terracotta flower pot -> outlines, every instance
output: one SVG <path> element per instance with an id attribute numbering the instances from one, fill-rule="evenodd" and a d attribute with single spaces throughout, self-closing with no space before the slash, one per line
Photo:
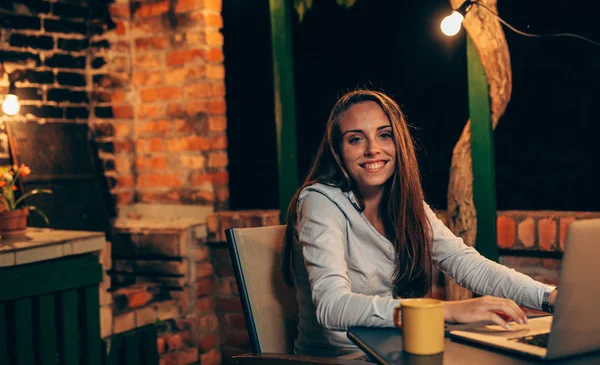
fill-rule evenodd
<path id="1" fill-rule="evenodd" d="M 0 235 L 4 238 L 21 237 L 26 234 L 27 220 L 29 213 L 29 207 L 25 207 L 10 211 L 4 211 L 0 212 Z"/>

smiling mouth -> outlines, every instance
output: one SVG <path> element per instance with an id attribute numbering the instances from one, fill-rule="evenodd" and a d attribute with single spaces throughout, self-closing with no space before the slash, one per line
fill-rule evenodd
<path id="1" fill-rule="evenodd" d="M 371 172 L 376 172 L 382 169 L 387 162 L 388 161 L 375 161 L 377 162 L 372 162 L 361 164 L 359 165 L 368 171 Z"/>

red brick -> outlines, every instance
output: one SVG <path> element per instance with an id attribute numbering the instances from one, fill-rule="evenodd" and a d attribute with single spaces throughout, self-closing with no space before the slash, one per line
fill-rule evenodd
<path id="1" fill-rule="evenodd" d="M 512 217 L 508 216 L 499 216 L 497 219 L 497 234 L 498 244 L 500 248 L 504 248 L 508 249 L 512 248 L 515 242 L 516 231 L 515 227 L 515 223 Z"/>
<path id="2" fill-rule="evenodd" d="M 225 59 L 224 58 L 223 52 L 221 48 L 210 48 L 206 56 L 206 59 L 210 62 L 221 62 Z"/>
<path id="3" fill-rule="evenodd" d="M 145 305 L 152 300 L 152 294 L 147 291 L 138 291 L 132 293 L 128 295 L 128 304 L 130 308 L 136 308 L 141 307 Z"/>
<path id="4" fill-rule="evenodd" d="M 124 21 L 116 21 L 115 24 L 115 33 L 120 36 L 121 36 L 126 34 L 126 30 L 127 28 Z"/>
<path id="5" fill-rule="evenodd" d="M 176 350 L 183 348 L 183 338 L 181 334 L 179 333 L 173 333 L 171 334 L 166 334 L 164 337 L 167 347 L 167 351 L 171 351 Z"/>
<path id="6" fill-rule="evenodd" d="M 164 338 L 162 337 L 158 337 L 157 340 L 157 347 L 159 355 L 161 355 L 165 353 L 166 347 L 166 343 Z"/>
<path id="7" fill-rule="evenodd" d="M 123 139 L 119 140 L 114 140 L 113 143 L 113 147 L 114 151 L 116 154 L 121 153 L 128 153 L 133 152 L 133 143 L 131 140 L 127 139 Z"/>
<path id="8" fill-rule="evenodd" d="M 229 183 L 228 176 L 228 172 L 224 171 L 220 172 L 216 172 L 211 174 L 213 184 L 221 184 L 226 185 Z"/>
<path id="9" fill-rule="evenodd" d="M 116 179 L 117 181 L 115 187 L 118 188 L 130 188 L 134 187 L 134 179 L 132 175 L 118 175 Z"/>
<path id="10" fill-rule="evenodd" d="M 222 149 L 226 149 L 227 147 L 227 137 L 222 135 L 220 136 L 211 137 L 210 148 L 214 150 Z"/>
<path id="11" fill-rule="evenodd" d="M 162 59 L 162 55 L 156 54 L 144 54 L 137 56 L 134 65 L 135 69 L 152 69 L 162 67 L 163 62 Z"/>
<path id="12" fill-rule="evenodd" d="M 210 149 L 210 140 L 208 137 L 198 136 L 192 136 L 190 137 L 184 137 L 172 139 L 167 140 L 167 150 L 171 152 L 186 151 L 193 151 L 206 150 Z"/>
<path id="13" fill-rule="evenodd" d="M 168 12 L 169 8 L 169 3 L 171 2 L 165 0 L 160 2 L 152 3 L 144 3 L 135 11 L 134 16 L 149 17 L 163 14 Z"/>
<path id="14" fill-rule="evenodd" d="M 216 114 L 224 114 L 226 111 L 226 105 L 224 100 L 213 100 L 208 102 L 207 103 L 207 109 L 209 113 Z"/>
<path id="15" fill-rule="evenodd" d="M 136 86 L 160 85 L 164 83 L 163 76 L 161 71 L 139 71 L 134 73 L 132 79 L 132 85 Z"/>
<path id="16" fill-rule="evenodd" d="M 222 8 L 222 1 L 220 0 L 204 0 L 204 9 L 207 10 L 211 10 L 217 12 L 221 12 Z"/>
<path id="17" fill-rule="evenodd" d="M 227 152 L 219 151 L 215 152 L 210 152 L 209 156 L 208 165 L 209 167 L 214 168 L 223 167 L 227 167 L 228 163 L 228 159 Z"/>
<path id="18" fill-rule="evenodd" d="M 162 356 L 161 356 L 159 365 L 180 365 L 180 352 L 168 352 L 170 353 L 166 353 Z"/>
<path id="19" fill-rule="evenodd" d="M 192 169 L 198 169 L 205 168 L 206 164 L 206 158 L 202 155 L 188 156 L 190 155 L 183 155 L 179 157 L 182 166 Z"/>
<path id="20" fill-rule="evenodd" d="M 177 176 L 169 174 L 139 174 L 137 180 L 137 186 L 142 188 L 145 187 L 176 187 L 181 186 L 181 182 Z"/>
<path id="21" fill-rule="evenodd" d="M 217 299 L 216 307 L 215 309 L 219 312 L 238 313 L 242 313 L 242 306 L 239 298 L 235 297 L 230 297 L 228 298 L 222 297 Z"/>
<path id="22" fill-rule="evenodd" d="M 195 310 L 197 314 L 204 314 L 209 313 L 214 311 L 215 307 L 214 300 L 213 298 L 209 296 L 210 297 L 198 298 L 195 306 Z"/>
<path id="23" fill-rule="evenodd" d="M 112 18 L 129 18 L 130 16 L 130 10 L 129 6 L 125 5 L 115 4 L 110 4 L 109 7 L 109 11 Z"/>
<path id="24" fill-rule="evenodd" d="M 196 291 L 197 297 L 201 297 L 206 296 L 213 294 L 214 290 L 213 280 L 209 279 L 202 279 L 197 282 L 196 283 Z"/>
<path id="25" fill-rule="evenodd" d="M 190 133 L 207 134 L 207 127 L 206 118 L 183 119 L 179 118 L 174 120 L 174 131 L 177 133 Z"/>
<path id="26" fill-rule="evenodd" d="M 183 365 L 187 365 L 197 363 L 199 359 L 199 353 L 197 348 L 193 347 L 185 350 L 181 352 L 180 357 L 180 364 Z"/>
<path id="27" fill-rule="evenodd" d="M 139 134 L 159 134 L 164 135 L 168 133 L 170 129 L 170 122 L 167 120 L 158 120 L 144 123 L 139 126 L 135 131 Z"/>
<path id="28" fill-rule="evenodd" d="M 163 140 L 160 138 L 152 138 L 148 139 L 138 139 L 136 142 L 136 152 L 141 153 L 150 153 L 163 152 L 164 150 Z"/>
<path id="29" fill-rule="evenodd" d="M 521 243 L 527 248 L 533 248 L 535 244 L 535 222 L 533 218 L 527 218 L 518 224 L 518 237 Z"/>
<path id="30" fill-rule="evenodd" d="M 198 59 L 205 59 L 205 54 L 204 50 L 198 49 L 192 49 L 188 50 L 182 50 L 172 51 L 166 54 L 166 62 L 167 66 L 171 66 L 182 65 L 192 62 Z M 213 57 L 217 57 L 217 55 L 213 55 Z"/>
<path id="31" fill-rule="evenodd" d="M 203 78 L 206 74 L 206 65 L 190 65 L 187 66 L 170 69 L 165 72 L 165 80 L 167 84 L 179 84 L 188 81 Z"/>
<path id="32" fill-rule="evenodd" d="M 206 101 L 193 101 L 195 102 L 190 102 L 183 104 L 169 104 L 167 110 L 168 114 L 172 116 L 179 117 L 184 116 L 191 117 L 195 117 L 207 111 L 208 110 Z"/>
<path id="33" fill-rule="evenodd" d="M 203 1 L 201 0 L 179 0 L 175 9 L 176 13 L 180 13 L 199 8 L 203 7 L 202 6 Z"/>
<path id="34" fill-rule="evenodd" d="M 218 65 L 212 64 L 210 64 L 206 66 L 206 77 L 209 79 L 223 80 L 225 76 L 225 69 L 223 65 L 222 64 Z"/>
<path id="35" fill-rule="evenodd" d="M 167 44 L 167 39 L 163 36 L 155 36 L 151 37 L 139 38 L 135 40 L 135 47 L 136 51 L 160 50 L 165 48 Z"/>
<path id="36" fill-rule="evenodd" d="M 244 345 L 249 343 L 249 339 L 247 331 L 241 331 L 237 330 L 239 331 L 231 331 L 227 333 L 223 334 L 223 339 L 222 341 L 224 345 L 230 345 L 237 346 Z"/>
<path id="37" fill-rule="evenodd" d="M 218 201 L 222 202 L 226 202 L 228 201 L 230 196 L 229 191 L 230 190 L 226 187 L 221 188 L 217 189 L 216 194 Z"/>
<path id="38" fill-rule="evenodd" d="M 142 202 L 151 203 L 169 203 L 177 204 L 181 203 L 181 199 L 178 190 L 163 191 L 157 192 L 138 190 L 137 195 L 138 201 Z"/>
<path id="39" fill-rule="evenodd" d="M 221 132 L 225 131 L 227 126 L 227 122 L 225 116 L 209 116 L 208 121 L 209 126 L 209 130 L 212 132 Z"/>
<path id="40" fill-rule="evenodd" d="M 205 14 L 204 18 L 206 27 L 211 27 L 222 28 L 223 26 L 223 22 L 221 14 Z"/>
<path id="41" fill-rule="evenodd" d="M 240 313 L 228 313 L 224 315 L 225 320 L 225 324 L 227 327 L 240 329 L 245 328 L 246 328 L 246 324 L 244 315 Z"/>
<path id="42" fill-rule="evenodd" d="M 132 25 L 132 30 L 137 34 L 165 34 L 164 29 L 161 17 L 155 17 L 153 18 L 134 18 Z"/>
<path id="43" fill-rule="evenodd" d="M 126 104 L 122 105 L 112 106 L 113 114 L 114 118 L 119 119 L 132 119 L 133 117 L 133 107 L 129 104 Z"/>
<path id="44" fill-rule="evenodd" d="M 201 351 L 205 352 L 218 345 L 218 338 L 216 334 L 212 334 L 212 335 L 205 336 L 201 338 L 198 342 L 198 347 Z"/>
<path id="45" fill-rule="evenodd" d="M 117 192 L 113 195 L 115 195 L 116 204 L 119 205 L 124 205 L 133 203 L 134 199 L 134 193 L 131 191 L 125 191 L 123 192 Z"/>
<path id="46" fill-rule="evenodd" d="M 156 88 L 152 88 L 143 90 L 140 93 L 140 97 L 143 102 L 153 102 L 158 101 L 171 100 L 176 99 L 180 97 L 181 92 L 180 88 L 172 87 L 160 87 Z"/>
<path id="47" fill-rule="evenodd" d="M 224 42 L 223 36 L 222 32 L 221 34 L 218 30 L 207 30 L 206 35 L 206 41 L 205 43 L 209 46 L 222 46 Z"/>
<path id="48" fill-rule="evenodd" d="M 140 104 L 136 106 L 136 113 L 138 119 L 151 119 L 160 118 L 165 116 L 164 109 L 163 107 L 155 105 L 148 105 Z"/>
<path id="49" fill-rule="evenodd" d="M 564 251 L 568 227 L 574 220 L 575 222 L 575 218 L 571 217 L 561 217 L 560 220 L 560 247 L 561 251 Z"/>
<path id="50" fill-rule="evenodd" d="M 217 365 L 221 364 L 222 359 L 221 355 L 221 351 L 215 350 L 214 349 L 210 351 L 205 353 L 200 356 L 200 364 L 205 365 Z M 247 352 L 249 351 L 245 351 L 243 352 Z"/>
<path id="51" fill-rule="evenodd" d="M 541 219 L 538 222 L 538 226 L 539 248 L 546 251 L 550 251 L 556 240 L 557 232 L 557 225 L 555 220 L 551 218 Z"/>
<path id="52" fill-rule="evenodd" d="M 195 264 L 196 276 L 198 278 L 204 278 L 213 275 L 213 267 L 211 263 L 207 261 L 203 262 L 200 262 Z"/>
<path id="53" fill-rule="evenodd" d="M 165 170 L 169 168 L 168 163 L 165 156 L 157 156 L 153 157 L 137 157 L 135 161 L 137 171 L 158 170 Z"/>
<path id="54" fill-rule="evenodd" d="M 226 93 L 225 90 L 225 84 L 222 82 L 216 82 L 212 84 L 211 96 L 218 97 L 224 97 Z"/>
<path id="55" fill-rule="evenodd" d="M 183 90 L 183 95 L 185 99 L 191 99 L 204 98 L 212 95 L 212 86 L 210 83 L 203 82 L 199 83 L 186 85 Z"/>

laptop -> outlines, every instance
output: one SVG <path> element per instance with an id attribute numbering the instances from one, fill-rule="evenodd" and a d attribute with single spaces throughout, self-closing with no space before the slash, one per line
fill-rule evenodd
<path id="1" fill-rule="evenodd" d="M 454 329 L 449 332 L 452 337 L 543 359 L 554 359 L 600 350 L 600 219 L 575 220 L 568 228 L 558 288 L 558 293 L 554 308 L 554 315 L 529 319 L 527 324 L 510 323 L 511 331 L 497 325 L 481 325 Z"/>

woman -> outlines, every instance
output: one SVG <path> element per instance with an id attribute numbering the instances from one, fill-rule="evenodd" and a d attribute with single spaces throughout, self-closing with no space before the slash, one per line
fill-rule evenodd
<path id="1" fill-rule="evenodd" d="M 318 356 L 347 356 L 357 352 L 357 348 L 347 339 L 345 331 L 349 326 L 393 326 L 393 309 L 404 298 L 427 296 L 431 290 L 432 263 L 459 284 L 479 294 L 492 296 L 444 303 L 445 321 L 466 323 L 487 320 L 506 327 L 505 317 L 524 324 L 528 320 L 517 304 L 542 310 L 544 300 L 552 305 L 556 294 L 555 289 L 482 257 L 476 250 L 466 245 L 446 228 L 424 201 L 415 152 L 405 117 L 397 104 L 383 93 L 369 90 L 357 90 L 342 96 L 335 105 L 327 122 L 326 133 L 307 178 L 292 200 L 287 213 L 287 228 L 283 254 L 283 269 L 287 283 L 296 285 L 299 308 L 299 333 L 296 343 L 296 353 Z"/>

